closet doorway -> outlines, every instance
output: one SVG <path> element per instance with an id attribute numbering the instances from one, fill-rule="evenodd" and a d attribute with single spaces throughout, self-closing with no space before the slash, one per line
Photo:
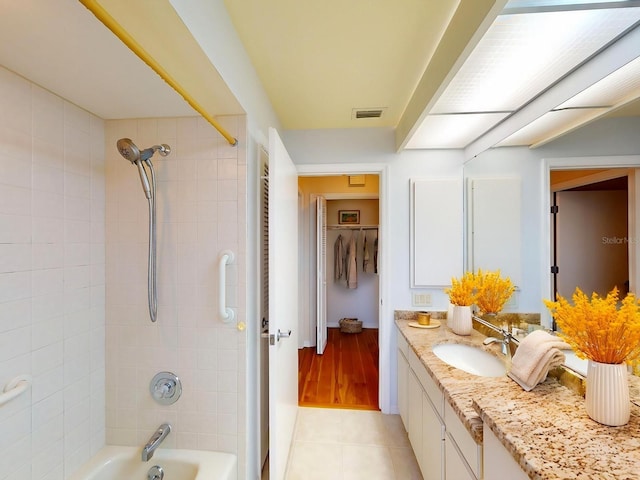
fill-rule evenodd
<path id="1" fill-rule="evenodd" d="M 299 177 L 299 191 L 304 200 L 304 221 L 302 262 L 305 296 L 300 320 L 299 353 L 299 404 L 305 406 L 368 409 L 378 409 L 379 373 L 379 354 L 378 341 L 380 285 L 378 268 L 379 186 L 379 175 Z M 353 323 L 348 328 L 340 328 L 341 318 Z"/>
<path id="2" fill-rule="evenodd" d="M 577 285 L 588 295 L 595 292 L 604 297 L 615 286 L 623 297 L 629 290 L 629 248 L 634 241 L 629 234 L 629 209 L 634 207 L 629 203 L 628 186 L 628 171 L 624 169 L 592 169 L 588 170 L 553 170 L 550 175 L 552 198 L 551 246 L 552 258 L 552 283 L 554 296 L 558 293 L 566 298 L 571 297 Z"/>

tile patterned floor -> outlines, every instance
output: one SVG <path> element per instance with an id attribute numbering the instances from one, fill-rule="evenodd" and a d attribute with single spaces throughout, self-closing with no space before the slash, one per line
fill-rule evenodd
<path id="1" fill-rule="evenodd" d="M 289 460 L 286 480 L 361 480 L 423 480 L 408 441 L 406 432 L 398 415 L 384 415 L 377 411 L 312 408 L 300 407 L 294 437 L 294 441 Z"/>

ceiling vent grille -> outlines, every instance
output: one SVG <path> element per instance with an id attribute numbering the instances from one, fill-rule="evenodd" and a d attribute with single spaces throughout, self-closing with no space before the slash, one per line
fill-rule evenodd
<path id="1" fill-rule="evenodd" d="M 352 119 L 364 119 L 381 118 L 386 108 L 354 108 L 352 111 Z"/>

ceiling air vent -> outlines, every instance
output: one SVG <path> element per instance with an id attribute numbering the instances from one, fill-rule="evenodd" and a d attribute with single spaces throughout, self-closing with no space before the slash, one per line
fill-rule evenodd
<path id="1" fill-rule="evenodd" d="M 380 118 L 383 114 L 386 108 L 353 108 L 352 111 L 352 119 L 363 119 Z"/>

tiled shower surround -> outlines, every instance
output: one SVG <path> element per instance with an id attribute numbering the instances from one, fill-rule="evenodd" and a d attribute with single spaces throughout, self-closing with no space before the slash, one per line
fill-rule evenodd
<path id="1" fill-rule="evenodd" d="M 210 125 L 198 117 L 187 118 L 105 121 L 0 67 L 0 389 L 17 374 L 32 374 L 34 387 L 0 409 L 0 480 L 63 480 L 106 443 L 141 446 L 164 420 L 174 427 L 165 445 L 238 453 L 239 478 L 244 478 L 245 452 L 245 333 L 223 324 L 216 315 L 217 289 L 216 258 L 226 247 L 236 253 L 236 262 L 228 268 L 227 303 L 237 309 L 237 320 L 245 320 L 246 168 L 244 148 L 229 146 Z M 173 151 L 169 157 L 153 156 L 158 182 L 158 321 L 152 325 L 147 311 L 147 206 L 136 168 L 116 152 L 116 139 L 129 136 L 141 149 L 159 143 L 169 143 Z M 183 396 L 174 406 L 162 407 L 152 401 L 147 387 L 154 374 L 167 369 L 182 378 Z M 245 117 L 225 117 L 218 120 L 244 144 Z"/>
<path id="2" fill-rule="evenodd" d="M 106 346 L 106 437 L 109 444 L 142 446 L 161 423 L 168 422 L 174 427 L 163 445 L 181 448 L 224 451 L 240 454 L 239 465 L 244 465 L 244 436 L 245 350 L 245 336 L 234 325 L 225 325 L 217 315 L 217 259 L 220 251 L 230 248 L 236 255 L 235 263 L 227 267 L 227 304 L 236 308 L 239 321 L 244 319 L 244 307 L 238 308 L 245 294 L 244 276 L 246 226 L 245 205 L 246 162 L 242 148 L 232 147 L 202 118 L 191 118 L 106 121 L 106 127 Z M 157 231 L 158 315 L 156 324 L 150 321 L 147 302 L 147 266 L 148 208 L 136 167 L 119 155 L 115 147 L 117 139 L 128 136 L 142 149 L 161 142 L 170 145 L 172 152 L 167 158 L 156 154 L 152 159 L 157 175 Z M 170 406 L 160 406 L 149 394 L 149 381 L 160 371 L 172 371 L 182 380 L 183 392 L 178 402 Z M 220 121 L 235 137 L 244 138 L 244 117 L 224 117 Z"/>
<path id="3" fill-rule="evenodd" d="M 104 121 L 0 67 L 0 391 L 10 379 L 20 374 L 33 375 L 33 388 L 0 408 L 0 479 L 62 479 L 103 445 L 105 434 L 105 245 Z"/>

